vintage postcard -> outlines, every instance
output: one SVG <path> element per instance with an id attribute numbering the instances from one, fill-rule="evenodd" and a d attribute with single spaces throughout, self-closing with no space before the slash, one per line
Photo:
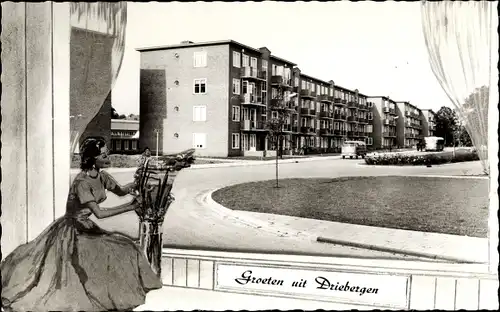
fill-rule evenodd
<path id="1" fill-rule="evenodd" d="M 1 151 L 1 311 L 65 311 L 331 309 L 461 310 L 498 309 L 498 5 L 497 1 L 332 2 L 2 2 Z"/>

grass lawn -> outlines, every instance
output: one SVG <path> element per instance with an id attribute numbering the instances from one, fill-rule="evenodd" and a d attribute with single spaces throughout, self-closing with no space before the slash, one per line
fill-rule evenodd
<path id="1" fill-rule="evenodd" d="M 330 179 L 289 179 L 281 180 L 279 189 L 275 188 L 275 180 L 239 184 L 221 189 L 213 193 L 213 200 L 230 209 L 266 213 L 270 213 L 314 219 L 373 226 L 479 237 L 487 237 L 488 207 L 488 179 L 464 179 L 421 177 L 391 177 L 354 177 Z"/>

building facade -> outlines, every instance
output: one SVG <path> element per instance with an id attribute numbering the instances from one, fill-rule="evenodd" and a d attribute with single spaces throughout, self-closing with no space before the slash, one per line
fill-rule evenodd
<path id="1" fill-rule="evenodd" d="M 120 154 L 135 154 L 140 152 L 138 142 L 139 144 L 139 121 L 135 120 L 117 119 L 111 119 L 111 132 L 110 130 L 111 137 L 110 152 Z"/>
<path id="2" fill-rule="evenodd" d="M 414 105 L 406 101 L 396 101 L 397 123 L 397 146 L 406 148 L 410 147 L 414 147 L 423 140 L 422 131 L 421 117 L 422 113 L 420 109 Z"/>
<path id="3" fill-rule="evenodd" d="M 269 138 L 266 122 L 278 113 L 272 109 L 279 100 L 290 110 L 283 127 L 287 134 L 283 144 L 284 153 L 288 154 L 303 148 L 313 148 L 319 152 L 337 152 L 345 140 L 361 140 L 372 146 L 373 118 L 366 95 L 337 86 L 331 81 L 324 81 L 301 73 L 294 63 L 272 55 L 268 48 L 255 49 L 234 41 L 223 41 L 196 43 L 185 41 L 178 45 L 137 49 L 141 54 L 140 103 L 140 136 L 139 146 L 148 146 L 155 150 L 157 132 L 159 137 L 159 153 L 170 153 L 195 147 L 199 156 L 256 156 L 273 155 L 276 148 Z"/>
<path id="4" fill-rule="evenodd" d="M 371 96 L 367 98 L 371 102 L 373 117 L 373 143 L 372 145 L 373 149 L 389 149 L 397 147 L 397 123 L 398 115 L 396 109 L 396 102 L 385 96 Z"/>
<path id="5" fill-rule="evenodd" d="M 425 137 L 431 136 L 435 136 L 436 125 L 436 121 L 435 117 L 436 115 L 434 111 L 430 109 L 423 109 L 422 108 L 421 113 L 422 134 Z"/>

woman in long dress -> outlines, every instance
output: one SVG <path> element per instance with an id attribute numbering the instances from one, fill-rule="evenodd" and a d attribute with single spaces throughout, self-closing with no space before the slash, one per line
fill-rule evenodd
<path id="1" fill-rule="evenodd" d="M 81 148 L 81 171 L 75 178 L 70 188 L 65 215 L 52 223 L 46 230 L 33 240 L 18 247 L 0 263 L 2 286 L 2 307 L 16 311 L 89 311 L 130 310 L 145 303 L 146 292 L 162 287 L 161 279 L 151 269 L 148 262 L 134 242 L 127 237 L 105 231 L 88 218 L 93 214 L 100 219 L 110 217 L 136 209 L 140 204 L 136 198 L 130 202 L 116 207 L 103 209 L 99 206 L 106 198 L 106 189 L 121 197 L 130 193 L 128 187 L 119 185 L 111 175 L 101 169 L 109 167 L 108 151 L 104 139 L 99 137 L 86 139 Z"/>

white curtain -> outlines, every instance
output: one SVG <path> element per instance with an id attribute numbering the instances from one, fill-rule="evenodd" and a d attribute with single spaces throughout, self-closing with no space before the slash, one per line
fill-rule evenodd
<path id="1" fill-rule="evenodd" d="M 125 43 L 125 32 L 127 21 L 127 7 L 126 2 L 95 2 L 91 3 L 83 2 L 71 2 L 71 26 L 72 30 L 71 37 L 71 79 L 70 83 L 71 95 L 70 115 L 71 143 L 71 153 L 75 151 L 80 137 L 85 130 L 88 124 L 97 114 L 110 93 L 119 73 L 124 53 Z"/>
<path id="2" fill-rule="evenodd" d="M 498 47 L 494 39 L 497 35 L 496 25 L 498 17 L 496 13 L 496 2 L 482 1 L 444 1 L 428 2 L 424 1 L 421 9 L 423 30 L 431 67 L 437 79 L 457 110 L 459 118 L 469 134 L 479 154 L 480 159 L 485 172 L 489 174 L 488 149 L 488 111 L 489 105 L 495 105 L 491 108 L 496 110 L 497 103 L 490 103 L 490 92 L 496 92 L 496 82 L 491 82 L 492 70 L 496 70 L 496 63 L 492 63 L 492 53 L 498 54 Z"/>

